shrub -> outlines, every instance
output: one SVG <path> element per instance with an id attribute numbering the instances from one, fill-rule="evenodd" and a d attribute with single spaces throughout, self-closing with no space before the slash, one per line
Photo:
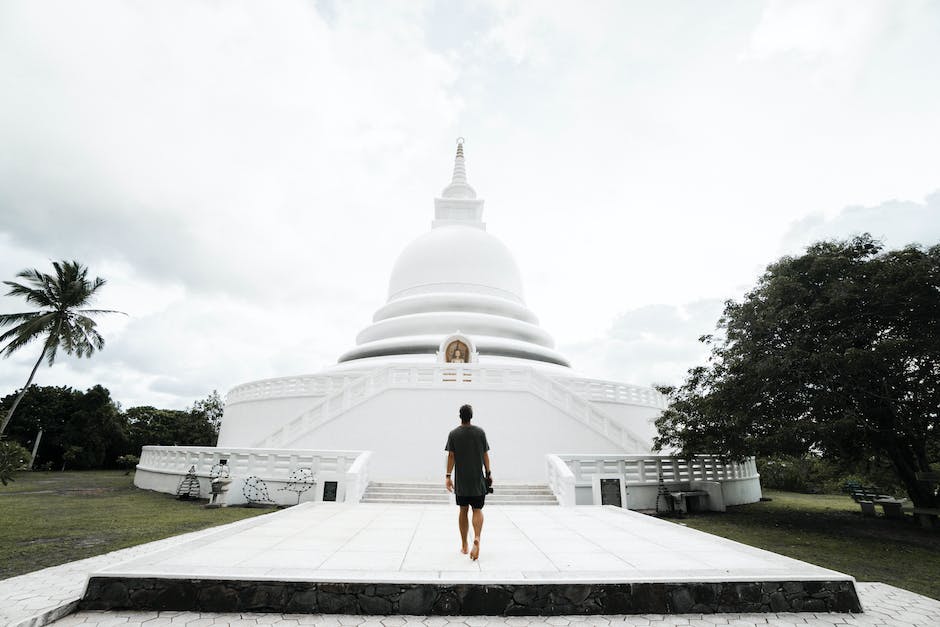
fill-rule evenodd
<path id="1" fill-rule="evenodd" d="M 120 456 L 115 460 L 118 467 L 125 470 L 125 475 L 128 475 L 136 466 L 139 462 L 139 458 L 134 455 L 129 454 Z"/>
<path id="2" fill-rule="evenodd" d="M 888 462 L 875 457 L 850 464 L 841 464 L 829 459 L 814 455 L 799 457 L 783 455 L 779 455 L 758 460 L 758 470 L 761 476 L 761 483 L 764 488 L 807 493 L 823 492 L 828 493 L 841 493 L 846 483 L 852 482 L 876 489 L 885 493 L 903 493 L 903 488 L 899 483 Z"/>
<path id="3" fill-rule="evenodd" d="M 29 462 L 30 454 L 25 448 L 16 442 L 8 441 L 0 441 L 0 482 L 5 486 L 11 481 L 13 481 L 13 474 L 17 471 L 26 470 Z"/>

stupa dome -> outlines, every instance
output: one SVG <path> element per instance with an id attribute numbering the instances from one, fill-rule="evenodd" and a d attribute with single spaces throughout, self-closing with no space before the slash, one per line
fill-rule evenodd
<path id="1" fill-rule="evenodd" d="M 453 224 L 438 227 L 419 237 L 404 249 L 394 265 L 389 284 L 388 301 L 414 295 L 455 291 L 477 293 L 523 302 L 523 291 L 520 273 L 512 254 L 502 242 L 482 229 L 472 226 Z"/>
<path id="2" fill-rule="evenodd" d="M 470 340 L 480 356 L 510 357 L 568 366 L 568 360 L 554 349 L 553 338 L 538 326 L 538 319 L 525 305 L 520 271 L 508 247 L 487 232 L 482 219 L 483 202 L 467 181 L 462 142 L 459 140 L 452 181 L 435 200 L 435 216 L 431 231 L 419 237 L 403 250 L 392 269 L 387 303 L 375 313 L 372 324 L 357 335 L 357 346 L 340 357 L 340 363 L 366 358 L 426 354 L 437 354 L 443 338 L 459 333 Z"/>

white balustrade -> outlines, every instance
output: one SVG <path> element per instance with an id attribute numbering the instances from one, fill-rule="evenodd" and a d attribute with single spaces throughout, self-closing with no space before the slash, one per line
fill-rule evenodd
<path id="1" fill-rule="evenodd" d="M 478 389 L 528 390 L 628 452 L 648 451 L 648 443 L 620 425 L 614 420 L 566 385 L 532 368 L 520 367 L 484 367 L 466 364 L 435 364 L 424 366 L 390 365 L 367 373 L 346 383 L 342 388 L 325 396 L 321 402 L 298 416 L 256 444 L 260 447 L 283 447 L 330 421 L 383 390 L 391 388 L 425 388 L 473 386 Z"/>
<path id="2" fill-rule="evenodd" d="M 348 502 L 358 502 L 368 482 L 370 451 L 341 451 L 290 449 L 257 449 L 212 447 L 144 446 L 135 477 L 135 485 L 141 488 L 173 493 L 184 476 L 194 467 L 204 491 L 208 489 L 208 480 L 211 468 L 224 458 L 236 487 L 250 476 L 257 476 L 269 484 L 269 496 L 282 505 L 294 505 L 296 497 L 288 498 L 278 486 L 285 486 L 290 480 L 292 471 L 302 468 L 311 469 L 321 487 L 324 481 L 336 481 L 337 495 Z M 233 494 L 228 501 L 239 502 L 240 494 Z"/>
<path id="3" fill-rule="evenodd" d="M 560 506 L 569 507 L 576 505 L 576 493 L 575 476 L 569 467 L 559 456 L 550 454 L 546 455 L 548 483 Z"/>
<path id="4" fill-rule="evenodd" d="M 611 455 L 567 454 L 557 456 L 573 473 L 575 483 L 579 485 L 587 485 L 591 483 L 592 477 L 600 475 L 619 475 L 623 477 L 627 485 L 647 485 L 658 484 L 661 472 L 664 483 L 685 483 L 698 480 L 715 481 L 754 479 L 759 477 L 754 458 L 748 458 L 742 462 L 733 462 L 723 461 L 719 456 L 700 455 L 687 459 L 664 455 Z"/>
<path id="5" fill-rule="evenodd" d="M 345 496 L 344 501 L 347 503 L 356 503 L 360 502 L 369 482 L 369 472 L 372 455 L 372 451 L 365 451 L 358 456 L 354 462 L 345 473 Z"/>
<path id="6" fill-rule="evenodd" d="M 558 381 L 587 400 L 599 402 L 609 402 L 631 404 L 664 409 L 667 405 L 666 397 L 653 388 L 592 379 L 557 377 Z"/>
<path id="7" fill-rule="evenodd" d="M 137 469 L 166 474 L 185 474 L 194 466 L 197 476 L 207 477 L 212 467 L 222 459 L 226 459 L 232 476 L 257 475 L 266 480 L 288 479 L 291 471 L 299 467 L 309 468 L 315 472 L 343 475 L 362 453 L 361 451 L 319 451 L 299 449 L 266 449 L 175 446 L 144 446 Z"/>
<path id="8" fill-rule="evenodd" d="M 362 371 L 343 371 L 342 373 L 323 375 L 308 375 L 276 378 L 251 382 L 236 386 L 227 393 L 225 401 L 227 405 L 243 402 L 266 399 L 310 396 L 317 397 L 326 395 L 343 388 L 347 383 L 360 377 Z"/>

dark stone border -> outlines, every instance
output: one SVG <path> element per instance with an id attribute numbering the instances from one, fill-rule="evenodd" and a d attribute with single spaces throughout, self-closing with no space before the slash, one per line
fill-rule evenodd
<path id="1" fill-rule="evenodd" d="M 96 610 L 317 613 L 367 615 L 550 615 L 793 612 L 862 612 L 860 603 L 852 581 L 610 583 L 592 584 L 486 584 L 337 583 L 107 577 L 94 576 L 90 579 L 79 609 Z"/>

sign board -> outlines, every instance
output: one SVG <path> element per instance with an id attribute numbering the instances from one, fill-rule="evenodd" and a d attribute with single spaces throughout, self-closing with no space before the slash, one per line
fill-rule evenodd
<path id="1" fill-rule="evenodd" d="M 337 490 L 338 482 L 334 481 L 325 481 L 323 489 L 323 501 L 336 501 L 337 494 Z"/>
<path id="2" fill-rule="evenodd" d="M 613 505 L 619 507 L 623 507 L 621 496 L 621 482 L 619 478 L 601 478 L 600 483 L 601 505 Z"/>
<path id="3" fill-rule="evenodd" d="M 623 476 L 619 474 L 601 474 L 592 477 L 592 502 L 596 505 L 609 505 L 623 508 L 627 508 L 627 494 L 625 482 Z"/>

